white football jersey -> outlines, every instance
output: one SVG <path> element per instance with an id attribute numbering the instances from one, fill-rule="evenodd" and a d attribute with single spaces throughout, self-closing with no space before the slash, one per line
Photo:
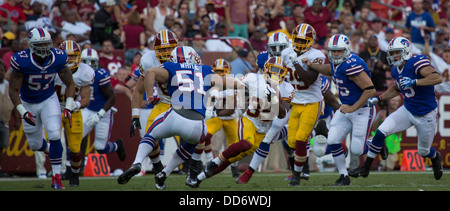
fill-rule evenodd
<path id="1" fill-rule="evenodd" d="M 294 66 L 290 60 L 288 54 L 294 51 L 292 47 L 290 47 L 283 50 L 281 54 L 282 59 L 285 61 L 288 67 L 288 73 L 286 77 L 287 81 L 292 84 L 295 90 L 295 94 L 292 103 L 297 104 L 315 103 L 321 101 L 323 98 L 321 88 L 322 82 L 319 76 L 314 83 L 309 86 L 305 86 L 304 82 L 300 78 L 294 74 L 295 69 Z M 326 58 L 324 54 L 320 51 L 316 49 L 312 48 L 311 49 L 299 56 L 297 60 L 300 66 L 306 71 L 307 67 L 301 60 L 304 58 L 308 58 L 312 63 L 324 64 Z"/>
<path id="2" fill-rule="evenodd" d="M 142 55 L 140 63 L 140 73 L 142 77 L 145 77 L 145 71 L 149 68 L 155 67 L 159 67 L 161 64 L 157 58 L 156 55 L 155 51 L 148 51 L 143 55 Z M 171 103 L 171 99 L 167 91 L 166 84 L 156 82 L 158 88 L 157 89 L 158 95 L 162 100 L 162 102 L 169 104 Z"/>
<path id="3" fill-rule="evenodd" d="M 244 83 L 248 90 L 249 100 L 249 104 L 247 109 L 244 114 L 256 127 L 258 133 L 266 133 L 272 125 L 272 121 L 278 116 L 278 109 L 269 109 L 270 102 L 269 102 L 267 97 L 266 90 L 268 85 L 265 78 L 263 74 L 249 73 L 242 78 L 240 80 Z M 294 89 L 292 85 L 284 81 L 278 88 L 280 101 L 283 99 L 292 100 Z"/>
<path id="4" fill-rule="evenodd" d="M 84 63 L 80 62 L 77 71 L 74 73 L 72 75 L 75 85 L 75 95 L 74 99 L 75 101 L 79 101 L 81 99 L 80 92 L 81 87 L 85 86 L 90 85 L 94 82 L 95 75 L 95 71 L 92 68 L 92 67 Z M 55 89 L 57 93 L 59 100 L 61 109 L 63 112 L 65 105 L 66 101 L 65 92 L 66 86 L 59 77 L 59 75 L 57 75 L 55 81 Z"/>

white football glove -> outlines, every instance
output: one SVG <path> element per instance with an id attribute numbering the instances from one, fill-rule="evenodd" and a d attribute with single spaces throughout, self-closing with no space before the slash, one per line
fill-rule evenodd
<path id="1" fill-rule="evenodd" d="M 104 109 L 102 109 L 95 115 L 90 116 L 88 120 L 87 121 L 86 125 L 89 127 L 92 127 L 96 125 L 100 120 L 106 112 Z"/>
<path id="2" fill-rule="evenodd" d="M 292 64 L 296 63 L 297 61 L 297 57 L 298 59 L 297 54 L 295 51 L 293 51 L 291 52 L 287 55 Z"/>
<path id="3" fill-rule="evenodd" d="M 367 104 L 368 106 L 372 106 L 376 104 L 380 101 L 380 99 L 377 95 L 377 97 L 372 97 L 368 99 Z"/>

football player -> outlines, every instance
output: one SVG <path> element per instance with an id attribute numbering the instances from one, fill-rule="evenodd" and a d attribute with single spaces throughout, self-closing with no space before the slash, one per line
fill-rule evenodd
<path id="1" fill-rule="evenodd" d="M 60 140 L 61 136 L 61 111 L 55 89 L 55 78 L 57 74 L 66 86 L 66 102 L 63 112 L 65 119 L 66 117 L 71 125 L 71 113 L 74 109 L 75 84 L 72 77 L 72 73 L 68 66 L 68 55 L 61 49 L 53 48 L 53 43 L 50 35 L 48 31 L 42 28 L 34 28 L 29 32 L 28 41 L 29 49 L 27 49 L 14 53 L 10 60 L 12 72 L 10 78 L 9 94 L 12 101 L 22 118 L 23 128 L 26 135 L 29 147 L 34 151 L 44 151 L 48 153 L 50 160 L 53 173 L 51 187 L 57 189 L 65 189 L 61 182 L 61 165 L 63 148 Z M 45 141 L 43 132 L 45 127 L 50 144 Z"/>
<path id="2" fill-rule="evenodd" d="M 238 137 L 237 132 L 236 111 L 235 113 L 236 105 L 236 91 L 231 89 L 220 91 L 214 88 L 210 92 L 211 98 L 214 103 L 213 107 L 215 111 L 213 111 L 214 115 L 212 118 L 206 120 L 207 130 L 207 134 L 203 140 L 197 145 L 193 154 L 191 163 L 189 170 L 189 176 L 186 183 L 189 183 L 196 178 L 198 173 L 200 173 L 202 165 L 201 164 L 201 156 L 204 150 L 207 155 L 207 160 L 208 162 L 213 159 L 211 148 L 211 139 L 214 134 L 222 128 L 223 128 L 226 138 L 228 146 L 236 142 Z M 231 65 L 224 59 L 220 58 L 215 61 L 212 68 L 215 74 L 225 77 L 231 72 Z M 239 175 L 236 165 L 232 169 L 233 174 Z"/>
<path id="3" fill-rule="evenodd" d="M 62 119 L 62 124 L 70 153 L 69 155 L 70 161 L 71 171 L 66 170 L 66 177 L 69 178 L 69 186 L 79 186 L 79 175 L 82 159 L 82 154 L 80 151 L 83 134 L 83 119 L 81 110 L 89 105 L 90 101 L 91 87 L 91 83 L 93 82 L 95 74 L 93 69 L 88 65 L 81 62 L 81 48 L 77 42 L 70 40 L 62 42 L 59 48 L 64 51 L 65 51 L 68 56 L 68 66 L 72 73 L 72 75 L 75 85 L 74 109 L 72 111 L 72 122 L 71 126 L 67 119 Z M 62 112 L 66 101 L 66 86 L 59 77 L 56 77 L 55 82 L 55 89 L 59 99 Z"/>
<path id="4" fill-rule="evenodd" d="M 311 63 L 318 64 L 324 64 L 326 57 L 322 52 L 312 47 L 316 38 L 316 33 L 313 27 L 308 24 L 299 24 L 293 31 L 291 39 L 292 46 L 282 51 L 281 56 L 287 62 L 289 74 L 288 81 L 295 87 L 295 94 L 291 103 L 292 107 L 288 123 L 288 146 L 292 149 L 294 161 L 293 176 L 289 184 L 291 186 L 299 185 L 300 181 L 300 175 L 307 160 L 307 151 L 308 139 L 324 109 L 324 99 L 321 91 L 322 83 L 318 72 L 309 70 L 307 66 L 300 61 L 307 58 Z"/>
<path id="5" fill-rule="evenodd" d="M 172 31 L 163 29 L 155 36 L 153 44 L 155 51 L 148 51 L 142 56 L 140 64 L 140 76 L 137 81 L 136 86 L 133 92 L 132 103 L 132 120 L 130 130 L 130 137 L 134 136 L 136 127 L 140 129 L 142 127 L 139 120 L 140 116 L 140 107 L 142 106 L 143 98 L 145 92 L 143 75 L 146 70 L 153 67 L 159 67 L 161 64 L 169 61 L 170 55 L 174 48 L 178 47 L 178 41 L 176 35 Z M 171 100 L 166 87 L 166 84 L 160 82 L 156 82 L 157 87 L 157 96 L 154 95 L 147 98 L 149 104 L 155 105 L 146 119 L 145 131 L 147 131 L 150 126 L 156 118 L 158 116 L 165 111 L 169 110 L 170 106 Z M 155 147 L 149 156 L 153 165 L 153 172 L 157 173 L 162 170 L 163 166 L 159 157 L 160 151 L 158 140 Z"/>
<path id="6" fill-rule="evenodd" d="M 373 105 L 380 101 L 385 101 L 394 97 L 400 94 L 404 96 L 404 104 L 394 112 L 388 116 L 378 128 L 370 146 L 367 158 L 361 167 L 349 172 L 350 176 L 355 177 L 361 176 L 366 178 L 369 174 L 371 165 L 374 159 L 380 152 L 385 142 L 385 138 L 392 134 L 405 130 L 412 126 L 417 129 L 418 139 L 418 152 L 422 157 L 426 157 L 431 159 L 435 179 L 438 180 L 442 177 L 443 169 L 441 162 L 441 154 L 432 145 L 437 125 L 437 101 L 435 95 L 434 85 L 442 83 L 442 78 L 431 65 L 430 61 L 426 56 L 419 54 L 414 56 L 411 50 L 412 46 L 411 42 L 407 39 L 403 37 L 396 37 L 390 41 L 387 51 L 389 64 L 393 66 L 391 70 L 391 75 L 395 79 L 395 83 L 385 92 L 381 95 L 369 99 L 368 104 Z"/>
<path id="7" fill-rule="evenodd" d="M 100 68 L 98 63 L 99 59 L 97 51 L 95 49 L 87 48 L 81 52 L 81 64 L 89 64 L 95 71 L 94 81 L 91 85 L 90 103 L 88 107 L 82 110 L 83 120 L 83 137 L 86 137 L 95 127 L 95 135 L 94 148 L 98 153 L 103 154 L 117 152 L 120 161 L 125 160 L 126 154 L 123 142 L 120 138 L 115 142 L 108 142 L 110 136 L 110 132 L 112 127 L 114 110 L 113 106 L 116 100 L 115 94 L 112 86 L 110 82 L 110 75 L 109 71 L 103 68 Z"/>
<path id="8" fill-rule="evenodd" d="M 222 171 L 229 165 L 240 160 L 249 155 L 254 153 L 264 138 L 272 123 L 275 118 L 284 118 L 290 107 L 289 104 L 292 98 L 294 89 L 291 84 L 284 81 L 287 71 L 286 63 L 279 57 L 272 57 L 267 60 L 265 65 L 263 74 L 249 73 L 240 79 L 248 90 L 249 96 L 249 105 L 242 117 L 240 118 L 238 128 L 239 141 L 230 146 L 217 157 L 208 163 L 204 171 L 197 176 L 197 181 L 186 185 L 195 188 L 199 186 L 200 182 Z"/>
<path id="9" fill-rule="evenodd" d="M 313 70 L 317 71 L 325 75 L 331 75 L 337 87 L 339 94 L 339 98 L 342 104 L 331 120 L 327 140 L 328 145 L 331 149 L 333 158 L 340 175 L 339 179 L 336 181 L 335 185 L 349 185 L 351 184 L 346 167 L 345 159 L 345 155 L 341 142 L 352 131 L 350 151 L 357 155 L 362 155 L 366 153 L 368 149 L 366 139 L 371 126 L 372 120 L 375 115 L 375 108 L 367 106 L 367 100 L 375 94 L 375 88 L 370 78 L 370 71 L 364 61 L 358 56 L 350 51 L 350 41 L 345 35 L 337 34 L 331 37 L 327 45 L 327 51 L 330 64 L 320 64 L 314 63 L 307 59 L 301 61 Z"/>
<path id="10" fill-rule="evenodd" d="M 154 148 L 157 140 L 177 135 L 186 142 L 176 150 L 168 165 L 162 171 L 155 175 L 155 185 L 157 189 L 163 189 L 167 186 L 165 181 L 174 169 L 182 163 L 190 158 L 193 151 L 196 145 L 206 134 L 206 125 L 204 120 L 205 114 L 205 104 L 207 91 L 211 88 L 213 82 L 219 82 L 224 83 L 222 78 L 215 77 L 211 67 L 201 64 L 200 58 L 193 48 L 186 46 L 175 48 L 172 52 L 170 58 L 170 62 L 165 62 L 159 67 L 148 68 L 141 76 L 144 77 L 145 89 L 147 93 L 153 93 L 154 82 L 160 82 L 166 85 L 168 93 L 171 98 L 171 108 L 167 111 L 159 115 L 150 126 L 145 136 L 141 139 L 135 160 L 130 168 L 127 169 L 118 179 L 118 184 L 124 184 L 130 180 L 133 176 L 140 172 L 141 164 L 144 159 Z"/>

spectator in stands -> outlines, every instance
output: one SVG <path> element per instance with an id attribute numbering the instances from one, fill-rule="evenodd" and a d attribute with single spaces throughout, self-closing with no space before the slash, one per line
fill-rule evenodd
<path id="1" fill-rule="evenodd" d="M 253 19 L 255 27 L 261 29 L 264 34 L 268 32 L 268 27 L 267 29 L 268 24 L 267 20 L 266 7 L 262 4 L 258 4 L 254 10 L 254 17 Z"/>
<path id="2" fill-rule="evenodd" d="M 205 46 L 207 51 L 230 52 L 233 50 L 228 40 L 210 39 L 205 42 Z M 213 38 L 217 38 L 225 36 L 226 30 L 225 25 L 222 23 L 218 23 L 215 27 L 215 34 L 211 37 Z"/>
<path id="3" fill-rule="evenodd" d="M 127 19 L 129 15 L 137 9 L 137 5 L 133 5 L 129 3 L 131 1 L 129 0 L 119 0 L 119 4 L 118 5 L 120 12 L 120 21 L 121 23 L 125 24 L 129 21 Z M 140 21 L 140 17 L 139 15 L 139 19 Z"/>
<path id="4" fill-rule="evenodd" d="M 49 17 L 51 21 L 52 25 L 52 26 L 61 28 L 62 27 L 63 17 L 64 12 L 69 9 L 69 3 L 68 1 L 60 0 L 56 0 L 52 6 L 51 11 Z"/>
<path id="5" fill-rule="evenodd" d="M 435 32 L 435 25 L 433 20 L 430 14 L 423 9 L 423 4 L 422 0 L 413 0 L 413 11 L 409 14 L 405 23 L 405 27 L 410 30 L 411 40 L 412 44 L 416 46 L 419 50 L 424 51 L 424 41 L 425 43 L 424 36 L 430 36 L 431 32 Z M 430 38 L 430 45 L 432 45 L 432 41 Z"/>
<path id="6" fill-rule="evenodd" d="M 285 23 L 286 23 L 286 27 L 278 30 L 272 31 L 268 33 L 267 32 L 267 37 L 270 37 L 273 33 L 280 32 L 284 33 L 288 38 L 290 41 L 291 37 L 291 34 L 293 30 L 297 25 L 295 25 L 295 23 L 293 19 L 287 19 Z M 317 34 L 317 31 L 316 32 Z"/>
<path id="7" fill-rule="evenodd" d="M 182 25 L 184 25 L 184 21 L 186 18 L 186 16 L 189 11 L 189 6 L 188 2 L 183 0 L 184 1 L 181 1 L 178 7 L 178 10 L 174 13 L 175 21 L 181 24 Z"/>
<path id="8" fill-rule="evenodd" d="M 253 32 L 252 36 L 248 39 L 252 46 L 254 50 L 256 50 L 259 52 L 268 50 L 267 42 L 267 38 L 260 28 L 256 27 Z M 250 50 L 250 49 L 247 43 L 245 43 L 244 46 L 245 49 Z"/>
<path id="9" fill-rule="evenodd" d="M 5 77 L 7 70 L 3 61 L 0 61 L 0 118 L 0 152 L 3 152 L 3 150 L 8 148 L 9 144 L 10 131 L 9 124 L 11 116 L 14 106 L 9 96 L 9 84 Z M 4 153 L 0 153 L 0 177 L 8 176 L 7 174 L 1 171 L 2 155 Z M 15 120 L 16 125 L 17 125 L 20 125 L 20 117 Z M 19 128 L 16 126 L 15 126 L 14 130 Z"/>
<path id="10" fill-rule="evenodd" d="M 112 77 L 111 78 L 111 84 L 116 90 L 116 87 L 120 87 L 124 86 L 129 78 L 128 78 L 131 72 L 125 67 L 120 67 L 118 70 L 117 74 L 116 74 Z"/>
<path id="11" fill-rule="evenodd" d="M 123 58 L 120 56 L 114 54 L 115 49 L 111 40 L 104 40 L 103 43 L 102 47 L 102 51 L 99 56 L 99 67 L 103 67 L 109 71 L 111 76 L 113 76 L 118 72 L 119 68 L 123 66 Z"/>
<path id="12" fill-rule="evenodd" d="M 88 24 L 89 18 L 89 14 L 97 12 L 97 10 L 94 5 L 94 1 L 88 0 L 77 0 L 76 3 L 77 7 L 77 11 L 81 19 L 82 22 L 83 20 L 86 24 L 90 25 Z"/>
<path id="13" fill-rule="evenodd" d="M 226 0 L 225 15 L 225 21 L 228 31 L 228 36 L 239 36 L 244 38 L 248 38 L 250 32 L 252 32 L 254 28 L 253 18 L 252 13 L 250 9 L 252 2 L 251 0 Z"/>
<path id="14" fill-rule="evenodd" d="M 137 11 L 133 11 L 127 16 L 128 24 L 124 25 L 121 34 L 121 42 L 124 43 L 125 55 L 125 65 L 131 65 L 133 58 L 137 52 L 144 48 L 146 41 L 145 29 L 141 24 L 140 15 Z"/>
<path id="15" fill-rule="evenodd" d="M 202 36 L 207 37 L 211 37 L 214 33 L 214 22 L 210 19 L 209 15 L 203 15 L 201 18 L 201 22 L 199 24 L 200 30 L 202 34 Z"/>
<path id="16" fill-rule="evenodd" d="M 213 27 L 220 21 L 220 17 L 216 11 L 215 13 L 215 6 L 214 1 L 210 0 L 208 0 L 206 5 L 205 6 L 206 9 L 208 13 L 208 15 L 213 23 Z"/>
<path id="17" fill-rule="evenodd" d="M 94 18 L 92 26 L 92 30 L 89 37 L 92 44 L 95 49 L 100 49 L 102 45 L 103 41 L 108 40 L 112 41 L 115 43 L 120 42 L 113 34 L 114 30 L 119 29 L 118 22 L 114 21 L 114 16 L 113 11 L 115 4 L 115 0 L 106 0 L 106 2 L 102 5 L 100 10 L 96 14 Z"/>
<path id="18" fill-rule="evenodd" d="M 442 56 L 437 54 L 432 51 L 428 42 L 425 42 L 425 46 L 424 44 L 425 49 L 422 53 L 430 59 L 432 65 L 439 74 L 441 74 L 443 81 L 441 84 L 435 85 L 435 91 L 438 93 L 450 93 L 450 47 L 445 47 L 443 50 Z M 427 36 L 426 41 L 430 38 L 428 37 Z"/>
<path id="19" fill-rule="evenodd" d="M 61 35 L 64 40 L 66 40 L 68 34 L 73 34 L 75 37 L 74 41 L 78 43 L 80 46 L 85 44 L 86 43 L 90 43 L 89 36 L 91 32 L 91 27 L 82 21 L 81 20 L 77 20 L 77 17 L 75 13 L 75 10 L 66 10 L 64 13 L 64 17 L 65 23 L 64 21 L 63 26 L 61 31 Z"/>
<path id="20" fill-rule="evenodd" d="M 329 31 L 327 24 L 329 21 L 330 23 L 332 19 L 332 15 L 327 8 L 322 6 L 322 0 L 314 0 L 314 2 L 312 6 L 307 8 L 304 13 L 305 19 L 305 23 L 309 24 L 315 29 L 317 38 L 318 38 L 318 44 L 323 45 L 327 35 Z"/>
<path id="21" fill-rule="evenodd" d="M 140 14 L 144 14 L 149 15 L 145 12 L 147 12 L 152 8 L 158 5 L 159 1 L 157 0 L 137 0 L 133 3 L 137 6 L 136 11 L 140 13 Z"/>
<path id="22" fill-rule="evenodd" d="M 300 5 L 302 4 L 294 4 L 292 8 L 292 19 L 293 19 L 296 26 L 304 22 L 305 21 L 304 10 L 304 8 Z"/>
<path id="23" fill-rule="evenodd" d="M 0 7 L 9 11 L 10 15 L 11 22 L 10 23 L 10 31 L 14 32 L 14 34 L 17 30 L 18 25 L 22 25 L 26 21 L 26 17 L 21 7 L 17 5 L 21 2 L 18 0 L 5 0 L 3 4 Z M 8 17 L 6 12 L 2 10 L 0 10 L 0 22 L 2 25 L 6 25 L 8 20 Z"/>
<path id="24" fill-rule="evenodd" d="M 350 38 L 350 48 L 352 53 L 358 54 L 360 51 L 360 49 L 364 49 L 362 48 L 365 46 L 361 47 L 362 41 L 362 35 L 361 31 L 357 30 L 354 30 L 351 35 Z"/>
<path id="25" fill-rule="evenodd" d="M 370 7 L 366 6 L 363 6 L 360 11 L 358 11 L 355 15 L 355 28 L 358 29 L 360 25 L 364 23 L 368 23 L 370 29 L 371 25 L 371 21 L 376 17 L 370 10 Z M 372 14 L 373 16 L 371 17 L 370 15 Z"/>
<path id="26" fill-rule="evenodd" d="M 346 35 L 347 37 L 351 37 L 352 34 L 355 29 L 354 28 L 354 17 L 351 15 L 346 15 L 343 19 L 343 21 L 341 25 L 339 27 L 339 33 L 342 34 Z"/>
<path id="27" fill-rule="evenodd" d="M 175 14 L 174 13 L 173 11 L 170 7 L 170 0 L 159 0 L 159 4 L 151 10 L 148 16 L 146 24 L 146 29 L 150 31 L 151 34 L 157 34 L 160 30 L 164 29 L 164 21 L 166 16 Z"/>
<path id="28" fill-rule="evenodd" d="M 200 57 L 203 55 L 203 51 L 205 50 L 205 40 L 203 40 L 199 39 L 203 37 L 201 33 L 196 33 L 198 34 L 195 34 L 193 38 L 194 38 L 198 40 L 193 40 L 192 43 L 192 47 L 196 50 Z"/>
<path id="29" fill-rule="evenodd" d="M 39 27 L 44 28 L 50 32 L 56 32 L 56 29 L 52 27 L 52 24 L 50 19 L 45 13 L 43 10 L 43 4 L 35 0 L 32 4 L 33 13 L 32 15 L 27 17 L 25 24 L 25 29 L 28 31 L 32 29 L 32 28 Z"/>
<path id="30" fill-rule="evenodd" d="M 0 47 L 3 48 L 3 47 L 10 48 L 12 45 L 13 40 L 17 39 L 16 38 L 15 34 L 9 31 L 4 33 L 3 34 L 1 40 Z"/>
<path id="31" fill-rule="evenodd" d="M 284 15 L 285 9 L 284 5 L 275 4 L 273 7 L 274 8 L 268 8 L 270 11 L 267 21 L 268 21 L 268 31 L 271 32 L 280 29 L 285 28 L 285 17 Z"/>
<path id="32" fill-rule="evenodd" d="M 378 39 L 375 35 L 371 35 L 368 40 L 365 51 L 359 53 L 359 56 L 366 62 L 368 67 L 371 72 L 371 78 L 377 92 L 378 91 L 385 91 L 388 87 L 386 81 L 386 72 L 390 71 L 391 67 L 388 63 L 387 58 L 387 54 L 385 51 L 381 50 L 378 44 Z"/>
<path id="33" fill-rule="evenodd" d="M 238 57 L 234 59 L 234 60 L 230 62 L 231 67 L 231 71 L 230 74 L 234 76 L 236 78 L 240 78 L 249 72 L 253 72 L 253 67 L 249 60 L 247 58 L 249 55 L 249 51 L 245 49 L 242 49 L 238 51 Z"/>

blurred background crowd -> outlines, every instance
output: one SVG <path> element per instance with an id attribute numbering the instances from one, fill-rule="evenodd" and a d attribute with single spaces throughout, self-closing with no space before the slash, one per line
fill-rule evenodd
<path id="1" fill-rule="evenodd" d="M 413 44 L 416 53 L 424 53 L 436 62 L 450 63 L 449 37 L 450 27 L 450 0 L 445 0 L 0 0 L 0 26 L 1 47 L 12 48 L 3 54 L 3 60 L 9 67 L 9 58 L 13 52 L 26 48 L 27 30 L 37 26 L 46 28 L 53 34 L 54 46 L 58 46 L 64 40 L 71 39 L 76 41 L 83 47 L 92 46 L 101 52 L 101 56 L 110 59 L 104 63 L 115 79 L 117 84 L 123 83 L 125 79 L 139 63 L 140 56 L 147 50 L 152 49 L 152 39 L 157 32 L 163 29 L 170 29 L 176 34 L 182 43 L 191 45 L 200 53 L 218 51 L 236 51 L 237 55 L 244 63 L 248 62 L 250 66 L 245 72 L 256 68 L 254 55 L 267 49 L 267 39 L 274 32 L 284 32 L 289 38 L 293 28 L 301 23 L 308 23 L 316 29 L 316 42 L 313 47 L 324 50 L 329 37 L 337 33 L 346 34 L 351 40 L 352 51 L 365 59 L 373 73 L 373 78 L 377 91 L 383 91 L 389 86 L 390 69 L 385 58 L 385 51 L 390 40 L 395 36 L 403 36 L 410 39 Z M 251 45 L 239 39 L 219 40 L 210 39 L 224 36 L 246 38 Z M 113 51 L 119 49 L 124 50 L 124 58 L 114 58 Z M 448 79 L 448 70 L 444 69 L 441 73 Z M 450 92 L 445 88 L 436 88 L 440 92 Z M 107 63 L 116 60 L 119 64 Z"/>

